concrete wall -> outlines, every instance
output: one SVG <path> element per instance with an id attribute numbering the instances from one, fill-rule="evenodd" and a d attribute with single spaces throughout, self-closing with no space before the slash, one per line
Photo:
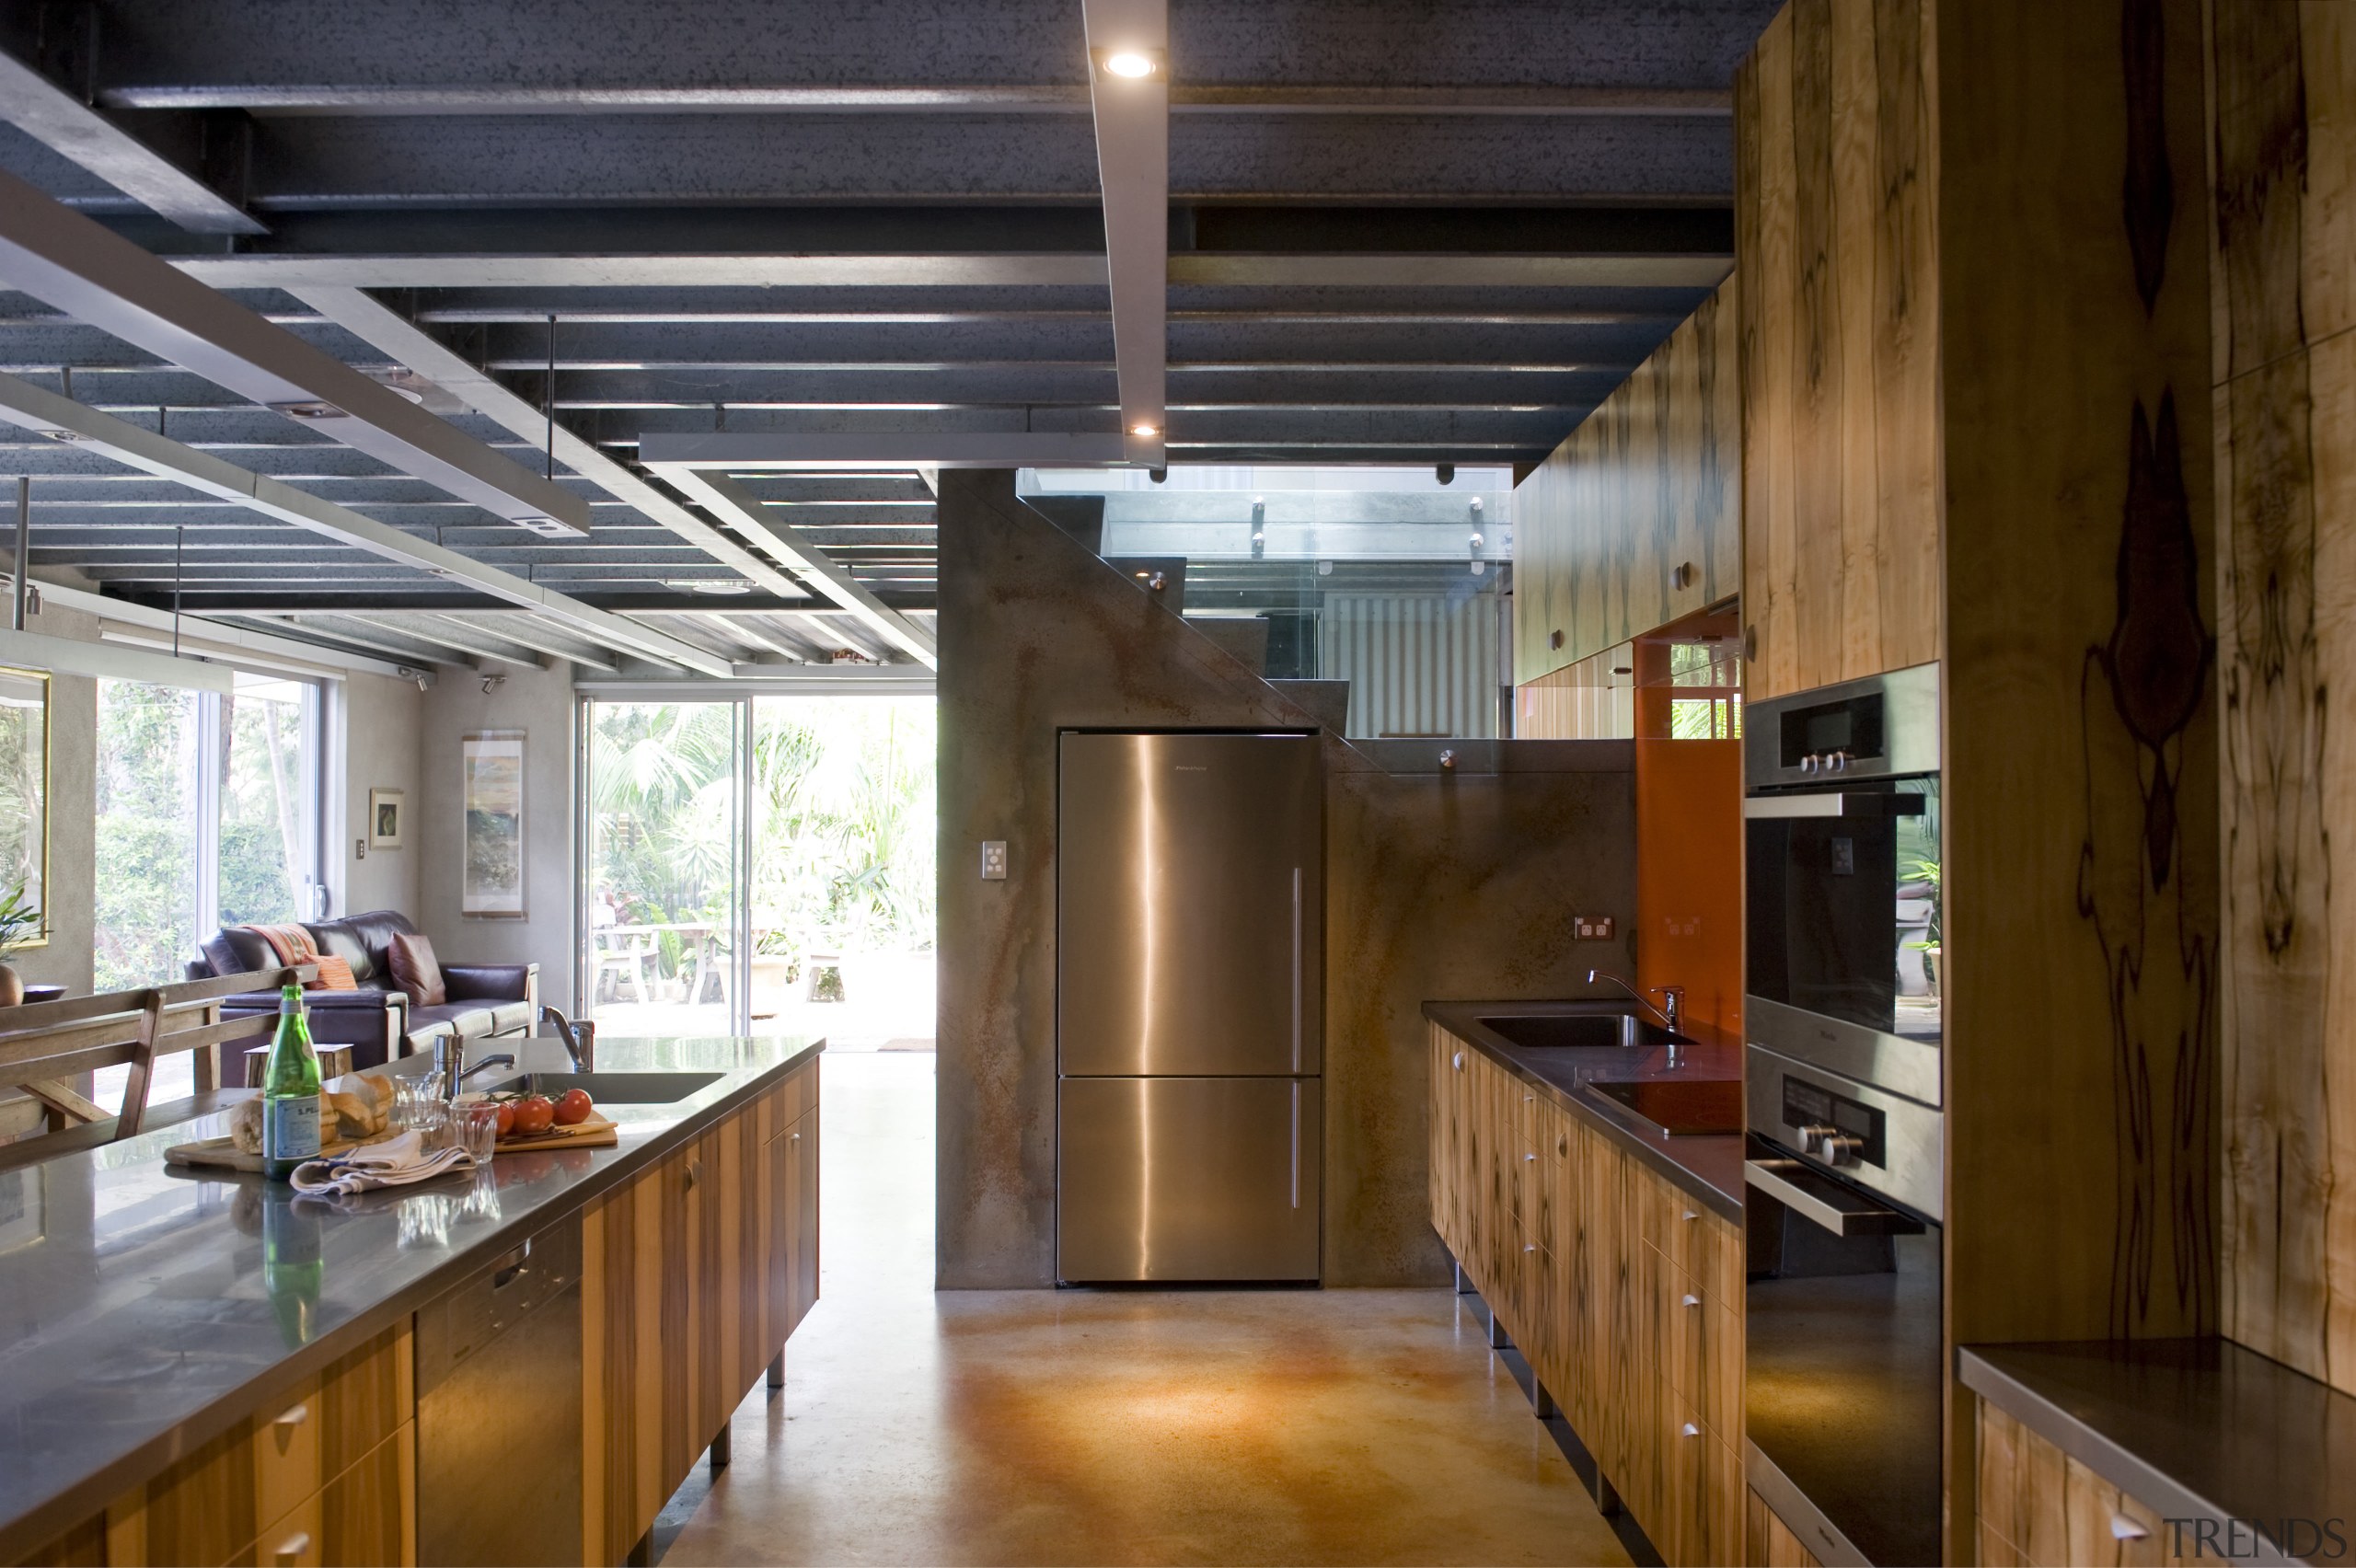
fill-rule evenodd
<path id="1" fill-rule="evenodd" d="M 422 707 L 422 783 L 412 796 L 419 895 L 411 914 L 446 962 L 539 963 L 541 1000 L 569 1009 L 572 1003 L 574 947 L 572 806 L 573 796 L 573 695 L 571 665 L 548 670 L 506 669 L 496 691 L 485 694 L 480 677 L 448 671 L 425 696 Z M 465 917 L 460 913 L 460 869 L 462 851 L 460 749 L 463 735 L 487 730 L 525 731 L 525 837 L 526 918 Z"/>
<path id="2" fill-rule="evenodd" d="M 341 754 L 340 778 L 331 778 L 331 790 L 341 809 L 341 826 L 332 824 L 331 859 L 341 861 L 335 909 L 340 915 L 391 907 L 419 917 L 422 890 L 424 780 L 422 759 L 426 695 L 412 683 L 379 675 L 353 674 L 341 683 Z M 369 832 L 368 798 L 372 789 L 395 789 L 406 793 L 409 816 L 406 846 L 399 849 L 359 849 Z M 468 678 L 459 674 L 445 679 L 462 682 Z"/>
<path id="3" fill-rule="evenodd" d="M 1311 718 L 1067 536 L 1016 502 L 1009 473 L 949 473 L 941 478 L 941 852 L 937 1274 L 943 1288 L 1026 1287 L 1052 1285 L 1055 1156 L 1054 753 L 1057 730 L 1071 726 L 1314 728 Z M 1624 933 L 1634 928 L 1634 797 L 1629 750 L 1618 744 L 1453 743 L 1464 765 L 1443 775 L 1437 743 L 1349 744 L 1327 737 L 1328 802 L 1325 1276 L 1330 1285 L 1434 1284 L 1445 1279 L 1445 1258 L 1427 1223 L 1422 1000 L 1576 995 L 1575 975 L 1591 963 L 1626 963 L 1625 945 L 1572 947 L 1571 914 L 1613 914 Z M 987 838 L 1009 841 L 1009 879 L 979 882 L 976 845 Z"/>

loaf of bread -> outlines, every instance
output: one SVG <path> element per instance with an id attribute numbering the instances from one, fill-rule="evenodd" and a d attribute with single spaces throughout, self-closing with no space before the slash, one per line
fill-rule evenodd
<path id="1" fill-rule="evenodd" d="M 394 1096 L 391 1081 L 380 1076 L 356 1072 L 330 1081 L 320 1094 L 320 1124 L 323 1144 L 363 1141 L 386 1132 Z M 263 1100 L 259 1094 L 239 1101 L 232 1110 L 230 1132 L 234 1146 L 242 1152 L 259 1154 L 261 1150 Z"/>

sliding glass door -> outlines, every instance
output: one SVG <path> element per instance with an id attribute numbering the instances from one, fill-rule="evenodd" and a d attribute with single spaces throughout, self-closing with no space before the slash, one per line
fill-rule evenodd
<path id="1" fill-rule="evenodd" d="M 658 702 L 612 701 L 584 698 L 581 713 L 583 809 L 580 1009 L 611 1033 L 652 1036 L 742 1033 L 747 1018 L 748 962 L 745 811 L 752 711 L 745 698 Z"/>

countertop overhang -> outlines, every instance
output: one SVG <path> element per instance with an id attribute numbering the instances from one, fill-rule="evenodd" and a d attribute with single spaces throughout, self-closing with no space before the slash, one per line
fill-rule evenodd
<path id="1" fill-rule="evenodd" d="M 2232 1522 L 2238 1529 L 2231 1560 L 2258 1563 L 2346 1561 L 2356 1523 L 2356 1399 L 2220 1336 L 2194 1338 L 1963 1345 L 1957 1351 L 1958 1375 L 1964 1385 L 2168 1520 Z M 2319 1533 L 2327 1523 L 2342 1532 L 2340 1541 L 2272 1539 Z"/>
<path id="2" fill-rule="evenodd" d="M 299 1334 L 283 1324 L 267 1291 L 260 1226 L 261 1178 L 167 1167 L 165 1148 L 227 1131 L 223 1114 L 0 1172 L 0 1561 L 16 1561 L 392 1324 L 500 1253 L 589 1203 L 751 1101 L 825 1049 L 822 1038 L 599 1039 L 598 1067 L 606 1071 L 708 1071 L 720 1078 L 675 1103 L 600 1107 L 620 1127 L 618 1147 L 500 1155 L 485 1171 L 303 1206 L 319 1215 L 323 1286 Z M 572 1064 L 556 1040 L 500 1041 L 523 1070 L 566 1071 Z"/>
<path id="3" fill-rule="evenodd" d="M 1684 1081 L 1741 1081 L 1740 1046 L 1710 1037 L 1679 1047 L 1680 1064 L 1671 1066 L 1665 1046 L 1553 1047 L 1539 1050 L 1516 1045 L 1480 1023 L 1482 1017 L 1570 1016 L 1625 1013 L 1629 1003 L 1591 998 L 1565 1000 L 1426 1001 L 1423 1016 L 1547 1095 L 1550 1101 L 1598 1129 L 1731 1223 L 1742 1221 L 1743 1134 L 1665 1136 L 1588 1086 L 1600 1082 Z"/>

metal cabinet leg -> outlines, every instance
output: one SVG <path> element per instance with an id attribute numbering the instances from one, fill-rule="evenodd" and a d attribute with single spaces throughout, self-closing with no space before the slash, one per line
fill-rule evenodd
<path id="1" fill-rule="evenodd" d="M 1475 1287 L 1460 1262 L 1455 1262 L 1451 1260 L 1454 1272 L 1454 1291 L 1459 1296 L 1473 1293 Z"/>
<path id="2" fill-rule="evenodd" d="M 709 1463 L 710 1471 L 715 1474 L 728 1466 L 733 1458 L 733 1423 L 722 1427 L 710 1443 L 709 1450 Z"/>
<path id="3" fill-rule="evenodd" d="M 1542 1420 L 1551 1418 L 1560 1413 L 1557 1404 L 1542 1381 L 1537 1379 L 1533 1370 L 1533 1388 L 1532 1401 L 1534 1416 Z"/>
<path id="4" fill-rule="evenodd" d="M 771 1389 L 781 1389 L 785 1382 L 785 1352 L 781 1349 L 768 1366 L 767 1376 L 767 1386 Z"/>
<path id="5" fill-rule="evenodd" d="M 1489 1318 L 1488 1344 L 1494 1349 L 1503 1349 L 1511 1348 L 1511 1342 L 1496 1310 L 1492 1307 Z"/>

